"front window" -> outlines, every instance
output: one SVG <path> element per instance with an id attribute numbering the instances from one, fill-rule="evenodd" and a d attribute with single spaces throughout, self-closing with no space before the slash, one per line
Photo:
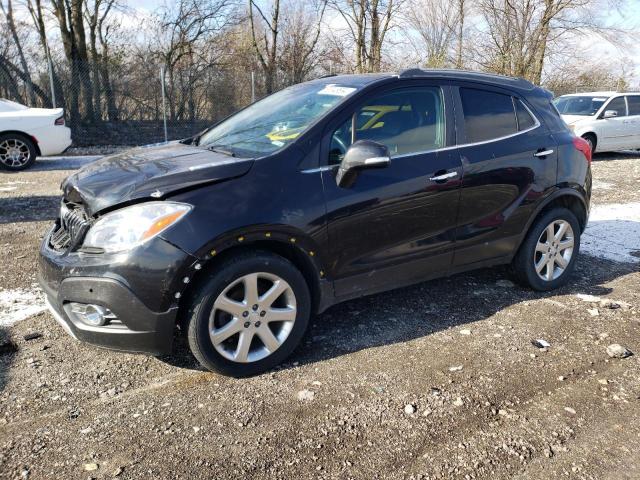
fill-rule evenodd
<path id="1" fill-rule="evenodd" d="M 349 147 L 354 141 L 368 139 L 387 145 L 391 156 L 408 155 L 438 149 L 445 145 L 444 103 L 441 89 L 437 87 L 418 87 L 392 91 L 373 98 L 361 107 L 332 134 L 329 156 L 329 164 L 339 164 Z M 352 127 L 355 123 L 355 135 Z"/>
<path id="2" fill-rule="evenodd" d="M 561 115 L 569 115 L 592 116 L 596 114 L 597 112 L 608 99 L 609 97 L 585 95 L 573 95 L 569 96 L 564 96 L 554 99 L 553 103 Z"/>
<path id="3" fill-rule="evenodd" d="M 265 156 L 291 143 L 313 123 L 358 89 L 348 85 L 312 83 L 293 86 L 271 95 L 239 112 L 208 131 L 199 139 L 198 145 L 227 152 L 242 157 Z"/>

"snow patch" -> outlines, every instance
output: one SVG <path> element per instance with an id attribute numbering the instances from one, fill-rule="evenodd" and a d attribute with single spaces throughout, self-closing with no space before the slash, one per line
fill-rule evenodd
<path id="1" fill-rule="evenodd" d="M 624 204 L 605 204 L 592 207 L 587 228 L 581 239 L 580 252 L 597 257 L 620 262 L 631 263 L 640 262 L 640 201 Z"/>
<path id="2" fill-rule="evenodd" d="M 0 326 L 11 326 L 17 322 L 42 312 L 47 309 L 44 298 L 44 294 L 38 287 L 34 286 L 30 289 L 4 289 L 0 290 Z"/>

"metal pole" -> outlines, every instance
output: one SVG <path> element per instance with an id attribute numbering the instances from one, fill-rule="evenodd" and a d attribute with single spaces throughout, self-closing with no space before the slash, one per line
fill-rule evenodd
<path id="1" fill-rule="evenodd" d="M 56 108 L 56 103 L 55 90 L 53 78 L 53 67 L 49 49 L 47 45 L 46 51 L 47 49 L 48 65 L 48 69 L 50 85 L 51 94 L 52 108 Z"/>
<path id="2" fill-rule="evenodd" d="M 164 126 L 164 132 L 165 142 L 168 142 L 167 121 L 166 112 L 165 89 L 165 70 L 164 66 L 160 66 L 160 79 L 161 83 L 162 101 L 163 116 Z"/>
<path id="3" fill-rule="evenodd" d="M 253 104 L 255 101 L 255 74 L 252 70 L 251 75 L 251 100 Z"/>

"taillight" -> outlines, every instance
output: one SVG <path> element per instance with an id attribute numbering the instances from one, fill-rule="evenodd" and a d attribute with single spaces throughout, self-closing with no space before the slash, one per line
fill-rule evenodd
<path id="1" fill-rule="evenodd" d="M 573 143 L 574 147 L 579 151 L 583 153 L 588 163 L 590 164 L 592 160 L 592 153 L 591 148 L 588 142 L 584 139 L 580 137 L 573 137 Z"/>
<path id="2" fill-rule="evenodd" d="M 64 115 L 61 116 L 55 120 L 54 124 L 58 126 L 64 126 L 65 124 L 65 122 Z"/>

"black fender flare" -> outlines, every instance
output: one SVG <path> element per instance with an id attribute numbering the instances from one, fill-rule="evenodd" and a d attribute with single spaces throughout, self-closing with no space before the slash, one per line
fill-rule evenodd
<path id="1" fill-rule="evenodd" d="M 519 250 L 521 245 L 529 231 L 533 223 L 547 206 L 559 198 L 566 196 L 570 196 L 578 199 L 585 213 L 585 220 L 583 228 L 583 232 L 588 220 L 589 209 L 583 195 L 575 189 L 570 187 L 562 187 L 550 194 L 543 200 L 542 200 L 528 220 L 526 225 L 518 241 L 518 245 L 513 254 Z"/>

